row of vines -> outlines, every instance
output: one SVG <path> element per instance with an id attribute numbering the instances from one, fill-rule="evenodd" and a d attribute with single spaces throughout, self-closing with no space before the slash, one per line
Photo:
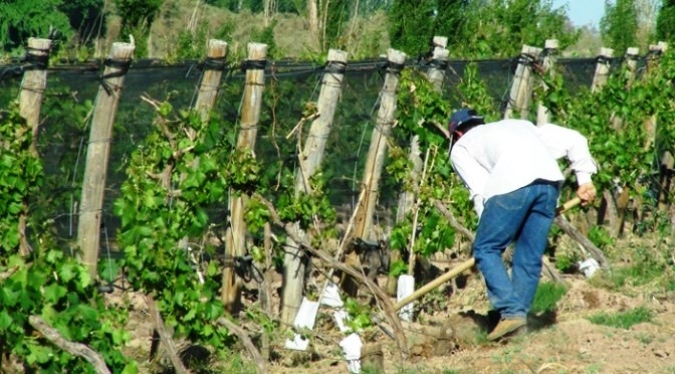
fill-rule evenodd
<path id="1" fill-rule="evenodd" d="M 311 181 L 311 194 L 294 194 L 298 139 L 288 136 L 316 96 L 312 93 L 297 94 L 299 83 L 280 80 L 268 82 L 260 127 L 272 140 L 256 150 L 236 149 L 237 102 L 221 102 L 209 121 L 204 121 L 171 91 L 150 92 L 160 99 L 135 100 L 127 115 L 119 116 L 115 139 L 136 130 L 143 135 L 112 149 L 121 162 L 111 172 L 119 177 L 112 210 L 119 224 L 110 236 L 124 256 L 118 259 L 102 257 L 97 280 L 72 255 L 76 250 L 61 217 L 80 193 L 77 166 L 92 102 L 68 99 L 73 92 L 53 91 L 42 112 L 52 125 L 43 130 L 38 156 L 30 152 L 31 131 L 11 103 L 0 114 L 0 356 L 2 367 L 29 372 L 92 372 L 90 363 L 55 346 L 38 328 L 38 318 L 54 328 L 68 341 L 85 344 L 101 354 L 112 373 L 137 373 L 139 364 L 124 350 L 131 337 L 127 327 L 130 304 L 124 297 L 112 303 L 100 285 L 124 277 L 131 287 L 122 293 L 136 292 L 154 300 L 164 322 L 175 337 L 208 347 L 215 352 L 223 352 L 237 340 L 221 320 L 229 317 L 220 299 L 222 258 L 222 246 L 210 239 L 226 230 L 227 201 L 230 195 L 248 196 L 245 218 L 250 235 L 252 265 L 242 271 L 248 274 L 283 268 L 284 223 L 298 222 L 310 235 L 309 246 L 334 251 L 330 243 L 340 239 L 335 187 L 347 185 L 345 175 L 359 176 L 364 162 L 344 159 L 356 153 L 367 133 L 339 128 L 330 136 L 335 152 L 328 155 L 324 167 Z M 547 90 L 536 90 L 536 98 L 551 110 L 553 121 L 580 131 L 589 138 L 591 150 L 601 169 L 594 182 L 612 204 L 599 204 L 585 209 L 601 216 L 627 192 L 638 215 L 632 221 L 636 234 L 670 229 L 669 206 L 658 208 L 663 195 L 659 164 L 663 152 L 672 150 L 675 133 L 675 92 L 671 83 L 675 77 L 675 59 L 668 53 L 632 82 L 621 68 L 615 71 L 604 88 L 592 93 L 590 87 L 572 91 L 561 73 L 543 76 Z M 468 197 L 449 165 L 447 141 L 433 124 L 445 124 L 450 112 L 460 105 L 471 105 L 492 120 L 501 118 L 500 104 L 489 91 L 490 82 L 482 81 L 475 66 L 468 65 L 458 86 L 437 93 L 421 70 L 410 66 L 402 72 L 398 98 L 397 123 L 394 127 L 380 199 L 393 201 L 402 190 L 414 191 L 418 197 L 418 212 L 395 224 L 387 236 L 388 248 L 401 254 L 388 268 L 390 276 L 406 273 L 409 248 L 425 259 L 454 246 L 457 231 L 433 205 L 438 201 L 446 205 L 469 231 L 478 223 Z M 267 316 L 256 301 L 235 318 L 260 327 L 254 334 L 265 334 L 280 328 L 276 313 Z M 343 109 L 339 115 L 342 125 L 372 127 L 375 101 Z M 425 171 L 423 180 L 412 180 L 408 146 L 412 135 L 418 135 Z M 590 224 L 588 232 L 599 246 L 610 242 L 616 233 L 600 218 Z M 264 226 L 275 219 L 275 240 L 271 253 L 263 250 Z M 349 301 L 352 317 L 369 315 L 368 306 Z M 54 139 L 59 139 L 64 156 L 56 160 L 48 156 L 54 151 Z M 651 139 L 644 122 L 656 116 L 655 136 Z M 32 253 L 22 257 L 19 252 L 21 240 L 28 240 Z M 131 109 L 143 105 L 153 110 L 140 115 Z M 356 81 L 349 96 L 365 92 Z M 308 295 L 319 291 L 312 282 L 306 291 Z M 370 323 L 354 317 L 362 329 Z M 572 194 L 572 182 L 562 194 Z M 187 249 L 179 243 L 189 237 Z M 241 86 L 231 85 L 226 90 L 238 90 Z M 311 79 L 302 79 L 302 84 L 312 84 Z"/>

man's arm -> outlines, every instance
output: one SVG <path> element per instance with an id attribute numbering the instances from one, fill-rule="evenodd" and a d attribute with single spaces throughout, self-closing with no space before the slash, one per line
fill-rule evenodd
<path id="1" fill-rule="evenodd" d="M 461 146 L 455 146 L 451 153 L 451 162 L 455 170 L 462 180 L 465 185 L 469 190 L 470 196 L 474 203 L 474 209 L 480 218 L 483 210 L 484 200 L 483 196 L 484 188 L 487 182 L 489 175 L 487 170 L 471 156 L 467 149 Z"/>
<path id="2" fill-rule="evenodd" d="M 595 198 L 596 192 L 592 182 L 591 176 L 597 172 L 597 166 L 590 153 L 587 140 L 582 134 L 577 131 L 556 125 L 552 124 L 546 124 L 535 128 L 540 138 L 545 144 L 553 156 L 557 159 L 565 157 L 569 160 L 576 176 L 578 185 L 577 195 L 581 198 L 582 202 L 587 203 Z"/>

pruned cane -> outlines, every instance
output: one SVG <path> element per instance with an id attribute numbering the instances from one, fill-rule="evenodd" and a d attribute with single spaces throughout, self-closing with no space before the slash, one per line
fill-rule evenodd
<path id="1" fill-rule="evenodd" d="M 394 306 L 394 310 L 397 311 L 412 302 L 418 299 L 439 287 L 443 284 L 456 277 L 462 273 L 472 268 L 475 264 L 475 260 L 473 257 L 465 261 L 449 271 L 433 280 L 399 301 Z M 556 216 L 557 216 L 573 208 L 581 203 L 580 197 L 576 197 L 561 205 L 556 210 Z M 372 316 L 375 321 L 380 319 L 376 316 Z"/>

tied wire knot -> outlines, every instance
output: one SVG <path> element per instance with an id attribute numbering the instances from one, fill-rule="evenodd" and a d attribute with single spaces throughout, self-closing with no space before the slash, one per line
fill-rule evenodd
<path id="1" fill-rule="evenodd" d="M 384 71 L 388 74 L 400 75 L 406 64 L 402 63 L 398 63 L 387 60 L 380 68 L 380 72 Z"/>
<path id="2" fill-rule="evenodd" d="M 49 63 L 49 49 L 43 49 L 28 47 L 26 47 L 26 55 L 18 62 L 22 65 L 7 68 L 0 71 L 0 81 L 6 78 L 12 78 L 21 76 L 24 72 L 34 70 L 47 70 Z"/>
<path id="3" fill-rule="evenodd" d="M 114 71 L 107 74 L 103 74 L 99 76 L 99 80 L 101 85 L 108 95 L 114 95 L 114 89 L 119 89 L 119 86 L 115 85 L 114 87 L 108 80 L 113 78 L 117 78 L 125 76 L 128 71 L 131 64 L 131 59 L 127 60 L 115 60 L 111 58 L 106 58 L 104 61 L 104 66 L 119 69 L 116 71 Z"/>
<path id="4" fill-rule="evenodd" d="M 240 65 L 240 70 L 241 72 L 245 72 L 248 70 L 263 70 L 265 69 L 267 64 L 267 60 L 244 60 Z"/>
<path id="5" fill-rule="evenodd" d="M 227 69 L 226 57 L 224 56 L 222 57 L 208 57 L 200 64 L 203 69 L 206 70 L 223 71 L 224 73 Z"/>
<path id="6" fill-rule="evenodd" d="M 327 61 L 323 69 L 325 75 L 326 74 L 345 74 L 347 67 L 347 63 L 342 61 Z"/>

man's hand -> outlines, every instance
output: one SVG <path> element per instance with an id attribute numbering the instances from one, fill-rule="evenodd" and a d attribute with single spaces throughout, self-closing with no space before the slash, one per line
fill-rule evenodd
<path id="1" fill-rule="evenodd" d="M 584 206 L 591 202 L 596 196 L 596 190 L 593 183 L 586 183 L 579 186 L 577 190 L 577 195 L 581 200 Z"/>

